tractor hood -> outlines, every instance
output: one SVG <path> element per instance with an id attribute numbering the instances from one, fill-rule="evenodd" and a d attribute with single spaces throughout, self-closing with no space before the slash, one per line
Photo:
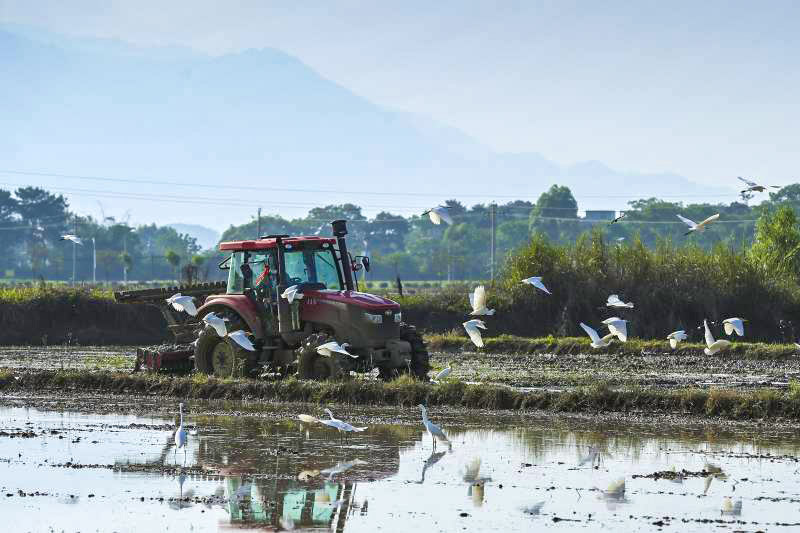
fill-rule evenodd
<path id="1" fill-rule="evenodd" d="M 385 311 L 389 310 L 400 311 L 400 305 L 395 301 L 371 294 L 354 291 L 316 290 L 308 290 L 303 292 L 305 302 L 315 299 L 339 303 L 356 306 L 368 311 Z"/>

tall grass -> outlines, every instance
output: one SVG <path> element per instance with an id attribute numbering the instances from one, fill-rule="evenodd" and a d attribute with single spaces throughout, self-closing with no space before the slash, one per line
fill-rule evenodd
<path id="1" fill-rule="evenodd" d="M 43 284 L 35 286 L 0 286 L 0 304 L 23 304 L 42 301 L 69 300 L 73 301 L 84 300 L 113 300 L 113 291 L 101 288 L 85 287 L 72 288 L 60 285 Z"/>

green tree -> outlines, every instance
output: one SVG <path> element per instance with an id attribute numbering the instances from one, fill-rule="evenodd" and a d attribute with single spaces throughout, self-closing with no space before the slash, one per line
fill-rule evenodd
<path id="1" fill-rule="evenodd" d="M 127 284 L 128 277 L 128 273 L 133 266 L 134 262 L 133 256 L 129 252 L 125 251 L 120 254 L 120 262 L 122 263 L 124 271 L 124 280 Z"/>
<path id="2" fill-rule="evenodd" d="M 164 256 L 166 260 L 173 270 L 173 278 L 176 279 L 178 278 L 177 272 L 177 268 L 179 265 L 181 260 L 181 256 L 175 251 L 170 249 L 166 251 Z"/>
<path id="3" fill-rule="evenodd" d="M 755 240 L 750 250 L 751 259 L 768 271 L 786 274 L 795 274 L 800 272 L 800 230 L 797 217 L 793 209 L 785 206 L 779 208 L 773 213 L 766 213 L 759 218 L 756 224 Z"/>
<path id="4" fill-rule="evenodd" d="M 534 207 L 531 216 L 536 217 L 563 218 L 577 218 L 578 205 L 570 189 L 566 186 L 552 185 L 549 190 L 541 194 Z"/>

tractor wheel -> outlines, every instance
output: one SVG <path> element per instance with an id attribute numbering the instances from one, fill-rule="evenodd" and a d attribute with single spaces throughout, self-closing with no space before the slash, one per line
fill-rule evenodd
<path id="1" fill-rule="evenodd" d="M 400 339 L 409 342 L 411 346 L 411 360 L 409 369 L 398 369 L 401 373 L 410 371 L 411 375 L 421 381 L 427 382 L 429 380 L 428 373 L 430 370 L 429 354 L 422 338 L 414 326 L 404 323 L 400 323 Z"/>
<path id="2" fill-rule="evenodd" d="M 309 336 L 296 351 L 298 364 L 298 377 L 302 379 L 317 380 L 328 380 L 339 379 L 347 375 L 342 366 L 339 356 L 335 354 L 329 357 L 321 355 L 317 351 L 318 347 L 330 341 L 331 337 L 324 333 L 317 333 Z"/>
<path id="3" fill-rule="evenodd" d="M 244 349 L 228 338 L 220 338 L 211 326 L 205 328 L 200 332 L 195 347 L 195 369 L 200 372 L 226 378 L 235 377 L 248 377 L 255 367 L 258 354 Z M 228 327 L 228 332 L 245 329 L 245 323 L 236 314 L 230 317 L 231 313 L 219 313 L 229 318 Z"/>

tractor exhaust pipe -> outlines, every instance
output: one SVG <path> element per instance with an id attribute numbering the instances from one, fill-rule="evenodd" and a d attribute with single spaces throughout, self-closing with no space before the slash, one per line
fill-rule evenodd
<path id="1" fill-rule="evenodd" d="M 349 254 L 347 248 L 345 237 L 348 233 L 346 224 L 346 220 L 336 220 L 332 222 L 333 234 L 337 239 L 338 248 L 340 253 L 345 286 L 348 291 L 354 291 L 354 286 L 352 268 Z"/>

